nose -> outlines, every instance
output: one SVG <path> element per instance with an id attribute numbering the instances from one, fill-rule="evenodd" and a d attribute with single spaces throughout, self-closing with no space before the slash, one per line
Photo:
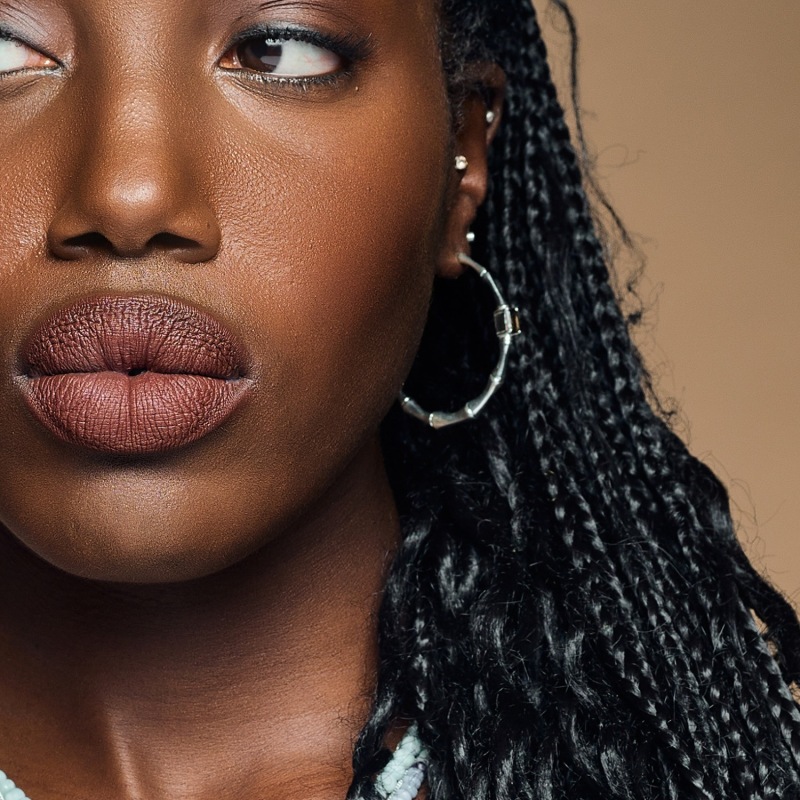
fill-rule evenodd
<path id="1" fill-rule="evenodd" d="M 213 259 L 219 250 L 221 233 L 215 212 L 200 190 L 200 171 L 192 166 L 199 159 L 192 153 L 180 121 L 150 97 L 121 97 L 118 91 L 115 97 L 95 96 L 90 113 L 80 114 L 85 126 L 79 125 L 80 146 L 76 148 L 67 188 L 48 229 L 48 245 L 51 253 L 58 258 L 73 260 L 98 252 L 121 258 L 143 257 L 156 251 L 166 251 L 173 259 L 186 263 L 197 263 Z"/>

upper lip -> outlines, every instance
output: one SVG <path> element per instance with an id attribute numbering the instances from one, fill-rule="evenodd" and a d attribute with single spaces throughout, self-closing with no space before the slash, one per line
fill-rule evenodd
<path id="1" fill-rule="evenodd" d="M 23 372 L 32 378 L 56 374 L 114 371 L 132 374 L 144 371 L 179 374 L 190 374 L 227 380 L 245 377 L 246 353 L 234 334 L 208 313 L 174 298 L 155 295 L 103 296 L 83 299 L 55 312 L 28 337 L 21 349 Z"/>

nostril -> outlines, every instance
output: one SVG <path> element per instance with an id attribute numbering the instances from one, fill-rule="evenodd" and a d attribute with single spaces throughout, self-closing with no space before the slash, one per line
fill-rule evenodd
<path id="1" fill-rule="evenodd" d="M 118 236 L 113 240 L 97 231 L 92 231 L 77 235 L 54 240 L 49 247 L 55 255 L 65 259 L 74 259 L 92 252 L 126 258 L 141 256 L 148 252 L 158 251 L 168 253 L 175 253 L 189 264 L 204 260 L 216 252 L 217 244 L 208 252 L 209 248 L 204 244 L 194 239 L 162 231 L 145 241 L 124 240 L 123 236 Z"/>
<path id="2" fill-rule="evenodd" d="M 99 250 L 109 251 L 113 250 L 113 245 L 106 237 L 97 232 L 91 232 L 63 239 L 63 247 L 67 249 L 74 250 L 94 249 Z"/>
<path id="3" fill-rule="evenodd" d="M 191 251 L 203 247 L 200 243 L 192 239 L 173 234 L 166 232 L 162 232 L 155 235 L 149 240 L 148 245 L 154 249 Z"/>

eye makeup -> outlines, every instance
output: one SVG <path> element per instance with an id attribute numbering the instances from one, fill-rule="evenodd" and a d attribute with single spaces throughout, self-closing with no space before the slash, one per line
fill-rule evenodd
<path id="1" fill-rule="evenodd" d="M 59 62 L 40 48 L 33 45 L 7 28 L 0 26 L 0 80 L 10 76 L 36 71 L 53 69 L 60 66 Z M 26 51 L 28 51 L 28 61 L 32 57 L 49 63 L 37 65 L 22 64 L 16 65 L 26 57 Z"/>
<path id="2" fill-rule="evenodd" d="M 285 74 L 267 69 L 262 71 L 257 69 L 221 67 L 226 71 L 236 74 L 242 78 L 264 84 L 290 84 L 302 88 L 308 88 L 314 85 L 332 85 L 351 75 L 355 67 L 372 53 L 372 48 L 369 38 L 351 33 L 341 34 L 332 34 L 309 28 L 291 25 L 265 25 L 249 27 L 237 35 L 226 48 L 226 54 L 236 50 L 252 40 L 278 47 L 292 42 L 306 44 L 321 51 L 325 51 L 337 57 L 341 63 L 338 69 L 320 71 L 317 75 L 310 67 L 308 74 Z"/>

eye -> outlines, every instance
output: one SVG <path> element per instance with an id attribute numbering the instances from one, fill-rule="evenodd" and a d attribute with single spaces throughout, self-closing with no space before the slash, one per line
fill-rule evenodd
<path id="1" fill-rule="evenodd" d="M 10 37 L 0 30 L 0 75 L 23 71 L 30 69 L 39 69 L 56 67 L 57 65 L 55 61 L 32 48 L 17 39 Z"/>
<path id="2" fill-rule="evenodd" d="M 242 69 L 279 78 L 309 78 L 329 75 L 339 71 L 344 67 L 344 60 L 330 49 L 307 41 L 286 37 L 261 36 L 247 38 L 228 50 L 219 63 L 223 69 Z"/>

